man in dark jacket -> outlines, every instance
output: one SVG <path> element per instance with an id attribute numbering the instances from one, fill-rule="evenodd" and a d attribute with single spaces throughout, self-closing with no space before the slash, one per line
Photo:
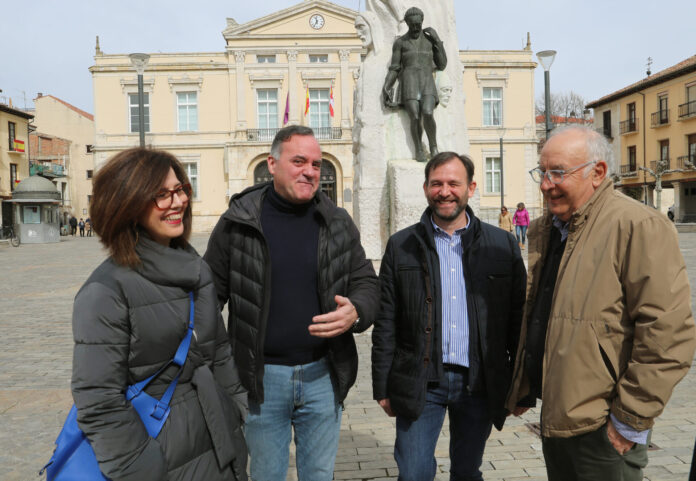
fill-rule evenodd
<path id="1" fill-rule="evenodd" d="M 482 480 L 480 468 L 485 444 L 493 424 L 501 430 L 507 413 L 503 403 L 509 387 L 519 334 L 525 293 L 526 273 L 517 243 L 511 234 L 479 221 L 466 203 L 475 193 L 474 166 L 469 156 L 443 151 L 426 164 L 424 190 L 429 206 L 418 223 L 393 235 L 389 240 L 380 270 L 382 296 L 381 309 L 374 326 L 372 360 L 374 397 L 387 414 L 396 417 L 397 434 L 394 454 L 398 465 L 400 480 L 433 480 L 436 472 L 435 447 L 447 409 L 450 422 L 450 480 Z"/>
<path id="2" fill-rule="evenodd" d="M 356 378 L 358 361 L 353 332 L 362 332 L 372 324 L 379 304 L 376 274 L 361 245 L 357 229 L 346 211 L 337 207 L 318 189 L 322 159 L 320 147 L 310 127 L 290 126 L 280 130 L 273 141 L 267 162 L 274 182 L 254 186 L 233 197 L 211 236 L 205 258 L 214 272 L 220 305 L 229 307 L 228 333 L 243 384 L 248 389 L 250 410 L 245 431 L 251 459 L 251 476 L 256 481 L 277 481 L 286 477 L 292 427 L 295 431 L 297 473 L 300 480 L 331 480 L 339 437 L 342 403 Z"/>

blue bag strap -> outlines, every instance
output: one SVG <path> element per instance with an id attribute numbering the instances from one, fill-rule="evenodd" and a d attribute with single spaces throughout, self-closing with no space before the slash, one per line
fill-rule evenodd
<path id="1" fill-rule="evenodd" d="M 172 363 L 181 367 L 158 403 L 158 407 L 164 403 L 163 410 L 166 411 L 177 384 L 190 348 L 190 344 L 194 327 L 194 296 L 192 291 L 189 292 L 190 306 L 189 322 L 187 332 L 180 344 L 173 359 L 166 364 L 155 373 L 147 378 L 130 386 L 127 390 L 126 395 L 126 400 L 129 401 L 140 393 L 146 386 Z"/>

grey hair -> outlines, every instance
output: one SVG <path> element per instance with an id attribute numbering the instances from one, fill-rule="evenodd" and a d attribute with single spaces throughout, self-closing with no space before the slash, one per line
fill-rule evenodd
<path id="1" fill-rule="evenodd" d="M 584 134 L 586 144 L 587 162 L 598 162 L 603 160 L 607 165 L 607 177 L 609 177 L 615 172 L 615 168 L 613 154 L 611 147 L 605 136 L 594 130 L 589 126 L 581 124 L 568 124 L 554 128 L 551 133 L 550 138 L 568 131 L 575 131 Z M 588 175 L 592 165 L 590 165 L 584 171 L 584 176 Z"/>
<path id="2" fill-rule="evenodd" d="M 275 159 L 279 159 L 282 152 L 282 144 L 290 140 L 294 135 L 307 136 L 314 136 L 314 132 L 310 127 L 299 125 L 290 125 L 279 130 L 273 140 L 270 151 L 270 155 Z"/>

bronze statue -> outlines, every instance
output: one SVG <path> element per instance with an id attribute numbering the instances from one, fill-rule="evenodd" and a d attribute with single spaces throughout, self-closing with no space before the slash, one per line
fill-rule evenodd
<path id="1" fill-rule="evenodd" d="M 434 110 L 439 102 L 437 90 L 433 77 L 433 70 L 444 70 L 448 62 L 442 41 L 432 27 L 422 28 L 424 14 L 418 7 L 412 7 L 407 10 L 403 18 L 409 31 L 394 42 L 389 70 L 383 87 L 382 100 L 385 107 L 396 108 L 402 106 L 408 113 L 411 123 L 411 133 L 416 149 L 416 160 L 423 162 L 428 160 L 421 142 L 423 128 L 428 136 L 431 157 L 438 153 L 436 137 L 436 125 L 433 115 Z M 396 101 L 392 88 L 398 76 L 400 83 L 400 102 Z"/>

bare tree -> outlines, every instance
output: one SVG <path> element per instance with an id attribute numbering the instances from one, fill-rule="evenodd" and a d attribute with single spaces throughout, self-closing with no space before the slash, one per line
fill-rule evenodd
<path id="1" fill-rule="evenodd" d="M 550 111 L 552 116 L 569 117 L 575 117 L 582 118 L 586 103 L 585 99 L 577 93 L 571 91 L 560 93 L 551 93 L 550 98 Z M 545 101 L 543 93 L 537 99 L 535 105 L 536 115 L 545 115 Z"/>

